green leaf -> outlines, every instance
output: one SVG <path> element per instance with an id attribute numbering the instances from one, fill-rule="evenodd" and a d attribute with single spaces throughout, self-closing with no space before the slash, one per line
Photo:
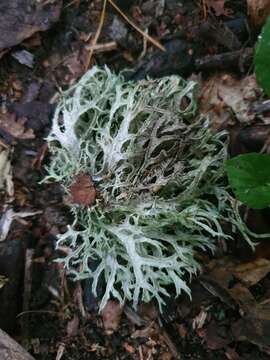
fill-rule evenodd
<path id="1" fill-rule="evenodd" d="M 227 161 L 226 166 L 229 182 L 238 200 L 239 200 L 250 208 L 258 209 L 267 208 L 270 204 L 270 156 L 265 154 L 250 153 L 248 154 L 240 155 Z"/>
<path id="2" fill-rule="evenodd" d="M 270 17 L 268 17 L 267 21 L 260 35 L 256 46 L 255 55 L 255 70 L 257 79 L 259 83 L 264 90 L 267 95 L 270 96 Z"/>

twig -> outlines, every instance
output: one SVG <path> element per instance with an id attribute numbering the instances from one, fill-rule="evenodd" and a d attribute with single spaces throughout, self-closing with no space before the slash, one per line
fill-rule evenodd
<path id="1" fill-rule="evenodd" d="M 100 17 L 98 28 L 95 35 L 94 39 L 93 39 L 89 53 L 88 60 L 87 58 L 86 66 L 85 70 L 87 71 L 90 65 L 92 57 L 94 51 L 94 47 L 96 46 L 98 40 L 103 26 L 106 12 L 107 0 L 104 0 L 103 5 L 102 11 Z"/>
<path id="2" fill-rule="evenodd" d="M 208 7 L 207 4 L 207 0 L 201 0 L 201 4 L 203 9 L 203 18 L 206 19 L 207 17 L 207 11 Z"/>
<path id="3" fill-rule="evenodd" d="M 115 4 L 113 0 L 108 0 L 108 1 L 121 16 L 137 31 L 145 38 L 155 46 L 160 49 L 160 50 L 165 52 L 166 50 L 164 46 L 162 45 L 156 40 L 144 31 L 138 27 L 135 23 L 126 16 L 119 7 Z"/>
<path id="4" fill-rule="evenodd" d="M 27 249 L 26 251 L 25 260 L 25 264 L 24 283 L 24 295 L 23 308 L 23 312 L 27 312 L 29 309 L 29 301 L 31 296 L 32 280 L 32 263 L 34 251 L 33 249 Z"/>
<path id="5" fill-rule="evenodd" d="M 16 316 L 18 318 L 25 315 L 32 314 L 37 314 L 35 313 L 40 314 L 38 313 L 42 314 L 44 313 L 45 314 L 50 314 L 55 315 L 60 317 L 62 315 L 58 312 L 47 310 L 30 310 L 28 311 L 24 311 L 20 313 Z"/>
<path id="6" fill-rule="evenodd" d="M 140 360 L 144 360 L 143 351 L 142 350 L 142 346 L 140 345 L 138 349 Z"/>
<path id="7" fill-rule="evenodd" d="M 65 9 L 75 4 L 78 5 L 75 3 L 79 3 L 80 0 L 79 1 L 77 0 L 73 0 L 71 1 L 66 5 L 62 8 Z"/>
<path id="8" fill-rule="evenodd" d="M 147 40 L 145 36 L 143 39 L 143 50 L 138 59 L 141 60 L 143 59 L 147 52 Z M 146 29 L 146 33 L 148 34 L 148 29 Z"/>
<path id="9" fill-rule="evenodd" d="M 76 301 L 81 314 L 83 318 L 86 318 L 86 313 L 83 302 L 83 293 L 82 288 L 80 283 L 77 283 L 77 284 L 74 295 Z"/>
<path id="10" fill-rule="evenodd" d="M 86 50 L 93 50 L 94 53 L 99 53 L 112 51 L 117 49 L 117 43 L 115 41 L 111 41 L 111 42 L 104 43 L 102 44 L 90 45 L 86 46 Z"/>
<path id="11" fill-rule="evenodd" d="M 3 148 L 7 149 L 10 147 L 6 144 L 0 139 L 0 146 L 5 147 Z"/>

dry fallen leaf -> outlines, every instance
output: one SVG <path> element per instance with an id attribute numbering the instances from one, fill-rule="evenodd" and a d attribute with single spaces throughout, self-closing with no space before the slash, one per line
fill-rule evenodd
<path id="1" fill-rule="evenodd" d="M 264 23 L 266 19 L 270 14 L 270 0 L 247 0 L 248 12 L 248 14 L 253 25 L 258 26 L 262 26 Z"/>
<path id="2" fill-rule="evenodd" d="M 135 339 L 140 338 L 151 338 L 157 331 L 156 327 L 154 322 L 151 322 L 147 327 L 137 330 L 136 330 L 132 333 L 131 338 Z"/>
<path id="3" fill-rule="evenodd" d="M 256 305 L 256 303 L 255 299 L 247 287 L 240 283 L 236 283 L 232 288 L 228 289 L 228 293 L 229 292 L 231 296 L 238 305 L 242 311 L 247 312 Z"/>
<path id="4" fill-rule="evenodd" d="M 231 10 L 225 8 L 225 4 L 226 0 L 208 0 L 208 7 L 213 10 L 216 16 L 220 16 L 223 15 L 227 16 L 231 15 Z"/>
<path id="5" fill-rule="evenodd" d="M 204 332 L 203 337 L 206 342 L 208 349 L 213 350 L 218 350 L 223 348 L 231 342 L 230 338 L 229 338 L 228 334 L 225 335 L 227 336 L 223 338 L 219 333 L 224 328 L 220 328 L 213 320 L 211 323 L 207 325 Z"/>
<path id="6" fill-rule="evenodd" d="M 69 188 L 70 195 L 67 200 L 68 202 L 72 204 L 76 204 L 88 207 L 92 206 L 95 202 L 96 201 L 97 193 L 95 186 L 90 175 L 84 174 L 78 174 L 74 179 L 72 183 Z"/>
<path id="7" fill-rule="evenodd" d="M 235 303 L 231 297 L 226 286 L 222 285 L 219 284 L 216 280 L 212 280 L 211 277 L 204 276 L 200 278 L 200 282 L 206 290 L 207 290 L 214 296 L 218 298 L 229 307 L 232 309 L 236 308 L 235 307 Z"/>
<path id="8" fill-rule="evenodd" d="M 123 346 L 128 353 L 132 354 L 136 352 L 136 349 L 127 342 L 123 342 L 122 346 Z"/>
<path id="9" fill-rule="evenodd" d="M 185 325 L 184 324 L 180 324 L 176 323 L 175 325 L 177 329 L 177 331 L 181 339 L 185 339 L 187 337 L 188 333 L 188 331 Z"/>
<path id="10" fill-rule="evenodd" d="M 32 129 L 25 129 L 25 124 L 27 120 L 27 119 L 23 117 L 16 119 L 16 117 L 15 113 L 10 113 L 8 112 L 4 114 L 0 113 L 0 129 L 6 133 L 17 139 L 25 140 L 27 139 L 31 139 L 36 138 Z"/>
<path id="11" fill-rule="evenodd" d="M 120 303 L 114 300 L 109 300 L 104 308 L 101 313 L 104 327 L 106 333 L 109 335 L 116 331 L 118 328 L 120 323 L 123 310 L 123 306 L 120 305 Z"/>
<path id="12" fill-rule="evenodd" d="M 263 304 L 259 304 L 242 318 L 232 325 L 232 333 L 236 341 L 246 341 L 258 346 L 260 350 L 265 352 L 270 355 L 270 308 L 269 304 L 265 309 Z"/>
<path id="13" fill-rule="evenodd" d="M 210 115 L 211 125 L 214 130 L 216 130 L 227 127 L 227 125 L 235 122 L 235 118 L 241 123 L 247 125 L 253 121 L 255 117 L 254 113 L 250 111 L 252 105 L 258 98 L 260 91 L 254 75 L 248 76 L 240 80 L 229 74 L 220 74 L 211 76 L 201 87 L 200 106 L 200 112 L 205 114 Z"/>
<path id="14" fill-rule="evenodd" d="M 233 271 L 234 276 L 243 282 L 248 287 L 252 286 L 256 284 L 267 275 L 270 271 L 270 261 L 262 258 L 259 258 L 252 262 L 241 264 L 235 267 Z"/>
<path id="15" fill-rule="evenodd" d="M 89 52 L 85 49 L 80 50 L 82 51 L 77 51 L 71 54 L 64 59 L 62 65 L 63 65 L 69 70 L 67 71 L 64 79 L 66 84 L 70 84 L 74 82 L 80 77 L 84 74 L 87 61 L 88 55 Z"/>

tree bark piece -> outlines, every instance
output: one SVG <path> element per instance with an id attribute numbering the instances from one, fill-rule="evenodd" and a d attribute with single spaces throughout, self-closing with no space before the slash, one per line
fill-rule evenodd
<path id="1" fill-rule="evenodd" d="M 3 331 L 0 328 L 0 359 L 3 360 L 35 360 L 27 351 L 8 335 Z"/>
<path id="2" fill-rule="evenodd" d="M 18 44 L 38 31 L 44 31 L 50 28 L 58 19 L 60 15 L 62 4 L 62 0 L 47 1 L 25 0 L 9 0 L 9 1 L 0 1 L 0 12 L 1 16 L 0 27 L 0 51 Z"/>

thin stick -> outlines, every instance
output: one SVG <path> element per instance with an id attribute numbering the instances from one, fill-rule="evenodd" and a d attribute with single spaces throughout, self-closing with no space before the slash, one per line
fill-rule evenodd
<path id="1" fill-rule="evenodd" d="M 44 314 L 42 313 L 46 314 L 50 314 L 60 316 L 62 315 L 58 312 L 47 310 L 28 310 L 30 311 L 25 311 L 20 313 L 16 316 L 17 318 L 28 314 Z"/>
<path id="2" fill-rule="evenodd" d="M 29 310 L 29 304 L 31 296 L 32 284 L 32 267 L 34 250 L 32 249 L 27 249 L 26 251 L 25 260 L 24 281 L 23 312 L 25 314 L 27 314 Z M 28 334 L 29 318 L 27 315 L 24 319 L 22 326 L 23 326 L 24 333 Z"/>
<path id="3" fill-rule="evenodd" d="M 86 46 L 87 51 L 88 50 L 93 50 L 94 53 L 99 53 L 112 51 L 117 49 L 117 43 L 114 41 L 110 41 L 112 42 L 109 42 L 101 44 L 97 44 L 94 46 L 92 45 Z"/>
<path id="4" fill-rule="evenodd" d="M 70 1 L 67 5 L 62 8 L 65 9 L 73 5 L 74 4 L 78 3 L 78 0 L 74 0 Z"/>
<path id="5" fill-rule="evenodd" d="M 106 12 L 107 0 L 104 0 L 103 5 L 102 11 L 100 17 L 98 28 L 94 38 L 91 45 L 88 58 L 86 64 L 85 70 L 89 70 L 88 69 L 90 65 L 93 53 L 101 32 L 104 22 Z"/>
<path id="6" fill-rule="evenodd" d="M 119 7 L 115 4 L 113 0 L 107 0 L 123 18 L 137 31 L 145 38 L 155 46 L 160 49 L 160 50 L 165 52 L 166 51 L 165 47 L 152 37 L 141 29 L 131 20 L 125 15 Z"/>
<path id="7" fill-rule="evenodd" d="M 207 17 L 207 10 L 208 6 L 207 5 L 207 1 L 206 0 L 202 0 L 203 14 L 204 19 L 208 18 Z"/>

